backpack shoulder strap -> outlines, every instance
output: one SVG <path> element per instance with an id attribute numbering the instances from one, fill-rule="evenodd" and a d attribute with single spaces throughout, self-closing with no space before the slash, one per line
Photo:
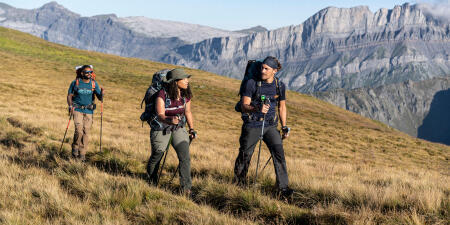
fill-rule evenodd
<path id="1" fill-rule="evenodd" d="M 280 101 L 279 99 L 281 95 L 281 91 L 280 88 L 281 90 L 280 86 L 281 86 L 279 79 L 276 77 L 275 76 L 276 90 L 276 95 L 278 96 L 277 99 L 278 103 Z"/>
<path id="2" fill-rule="evenodd" d="M 171 102 L 171 100 L 169 96 L 168 95 L 168 94 L 164 88 L 160 90 L 161 92 L 161 90 L 164 91 L 165 95 L 164 100 L 163 98 L 165 105 L 165 109 L 166 109 L 170 106 Z"/>
<path id="3" fill-rule="evenodd" d="M 79 78 L 76 78 L 75 80 L 75 84 L 73 88 L 72 89 L 72 94 L 74 94 L 75 95 L 77 91 L 77 90 L 79 87 Z"/>
<path id="4" fill-rule="evenodd" d="M 90 78 L 90 82 L 92 83 L 92 90 L 94 93 L 96 85 L 95 83 L 95 80 L 91 79 Z"/>
<path id="5" fill-rule="evenodd" d="M 255 94 L 257 95 L 257 99 L 260 99 L 261 95 L 261 89 L 262 81 L 258 80 L 260 81 L 255 80 L 256 89 Z"/>
<path id="6" fill-rule="evenodd" d="M 275 77 L 276 89 L 276 97 L 277 95 L 276 100 L 278 109 L 280 109 L 280 99 L 281 93 L 279 81 L 277 77 Z"/>

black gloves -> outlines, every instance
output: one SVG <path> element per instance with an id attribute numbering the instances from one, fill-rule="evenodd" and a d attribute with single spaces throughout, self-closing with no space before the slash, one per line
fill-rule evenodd
<path id="1" fill-rule="evenodd" d="M 189 131 L 190 137 L 189 135 L 190 140 L 192 140 L 196 138 L 197 136 L 197 132 L 193 129 L 189 129 Z"/>
<path id="2" fill-rule="evenodd" d="M 282 130 L 283 135 L 282 133 L 282 139 L 284 139 L 288 137 L 289 136 L 290 128 L 286 126 L 284 126 L 283 125 Z"/>

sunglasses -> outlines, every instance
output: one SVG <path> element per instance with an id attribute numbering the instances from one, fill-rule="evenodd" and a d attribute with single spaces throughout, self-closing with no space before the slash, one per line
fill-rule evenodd
<path id="1" fill-rule="evenodd" d="M 94 71 L 83 71 L 83 73 L 90 74 L 94 73 L 92 72 Z"/>

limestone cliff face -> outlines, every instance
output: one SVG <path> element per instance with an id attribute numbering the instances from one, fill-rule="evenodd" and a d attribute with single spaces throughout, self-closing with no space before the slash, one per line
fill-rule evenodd
<path id="1" fill-rule="evenodd" d="M 445 131 L 450 130 L 450 123 L 446 123 L 442 118 L 450 122 L 450 112 L 447 105 L 450 105 L 450 77 L 440 77 L 422 81 L 409 81 L 382 86 L 374 88 L 361 88 L 350 90 L 339 89 L 326 92 L 317 92 L 312 95 L 343 108 L 360 114 L 366 117 L 380 121 L 413 136 L 420 137 L 431 140 L 436 137 L 428 134 L 432 131 L 438 133 L 444 133 L 450 138 L 450 133 Z M 440 112 L 446 109 L 446 113 L 439 115 L 442 124 L 437 123 L 433 124 L 436 118 L 432 119 L 426 117 L 433 116 L 437 116 L 436 112 Z M 448 96 L 445 101 L 449 103 L 444 105 L 444 109 L 441 103 L 435 104 L 439 101 L 442 101 L 443 96 Z M 445 127 L 444 131 L 439 132 L 438 130 L 429 128 L 432 127 L 436 128 L 440 126 Z M 435 106 L 431 107 L 434 101 Z"/>
<path id="2" fill-rule="evenodd" d="M 241 37 L 247 35 L 242 33 L 226 31 L 210 27 L 171 21 L 154 20 L 142 17 L 137 17 L 119 18 L 113 14 L 109 15 L 102 15 L 90 17 L 83 17 L 66 9 L 55 2 L 51 2 L 37 9 L 29 10 L 17 9 L 5 4 L 0 4 L 0 26 L 16 29 L 42 38 L 49 41 L 82 49 L 90 50 L 131 57 L 135 57 L 159 61 L 162 55 L 169 53 L 176 47 L 208 38 L 223 36 Z"/>
<path id="3" fill-rule="evenodd" d="M 389 9 L 381 9 L 373 14 L 367 7 L 341 8 L 330 7 L 320 11 L 301 24 L 269 31 L 256 32 L 249 35 L 182 23 L 158 21 L 140 17 L 118 18 L 114 15 L 105 15 L 90 17 L 81 17 L 52 1 L 38 9 L 30 10 L 20 10 L 1 3 L 0 8 L 0 25 L 27 32 L 50 41 L 79 48 L 115 54 L 123 56 L 143 58 L 201 69 L 236 78 L 241 78 L 248 59 L 261 59 L 270 54 L 279 58 L 285 68 L 278 74 L 290 89 L 306 93 L 330 90 L 339 88 L 350 89 L 362 87 L 372 87 L 410 80 L 417 81 L 450 74 L 450 30 L 448 21 L 443 21 L 421 11 L 418 6 L 406 4 Z M 186 35 L 195 31 L 197 35 Z"/>
<path id="4" fill-rule="evenodd" d="M 410 80 L 423 80 L 438 76 L 444 76 L 450 72 L 450 65 L 449 57 L 450 49 L 450 39 L 449 24 L 424 14 L 417 7 L 406 4 L 392 9 L 381 9 L 373 14 L 367 7 L 359 7 L 344 9 L 330 7 L 320 11 L 302 24 L 265 32 L 256 33 L 245 37 L 237 38 L 230 37 L 209 39 L 195 44 L 184 45 L 175 49 L 175 53 L 170 53 L 164 57 L 162 61 L 202 69 L 237 78 L 241 78 L 247 59 L 261 59 L 268 55 L 273 55 L 280 59 L 284 67 L 279 75 L 289 88 L 298 91 L 307 93 L 330 90 L 338 88 L 350 89 L 362 87 L 372 87 Z"/>

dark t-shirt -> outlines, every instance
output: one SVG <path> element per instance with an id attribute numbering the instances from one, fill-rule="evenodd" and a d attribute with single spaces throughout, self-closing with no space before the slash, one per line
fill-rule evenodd
<path id="1" fill-rule="evenodd" d="M 270 106 L 269 110 L 266 115 L 265 120 L 265 126 L 269 126 L 276 125 L 278 121 L 276 114 L 278 101 L 274 98 L 277 94 L 277 90 L 275 78 L 272 83 L 266 83 L 262 81 L 259 90 L 260 93 L 258 93 L 257 81 L 251 79 L 248 80 L 244 91 L 242 96 L 246 96 L 252 98 L 252 103 L 250 104 L 261 106 L 260 96 L 265 95 L 270 101 Z M 250 115 L 253 118 L 247 118 L 243 117 L 244 122 L 246 126 L 253 127 L 262 127 L 262 119 L 264 116 L 264 114 L 260 112 L 255 112 Z M 279 91 L 280 93 L 279 100 L 286 100 L 285 89 L 285 84 L 278 80 Z"/>
<path id="2" fill-rule="evenodd" d="M 73 81 L 70 86 L 68 90 L 68 94 L 74 94 L 73 99 L 73 103 L 79 106 L 86 106 L 92 104 L 93 96 L 94 92 L 99 95 L 101 94 L 101 90 L 97 82 L 92 80 L 88 83 L 83 82 L 80 78 L 79 83 L 79 84 L 77 89 L 75 89 L 76 84 L 76 80 Z M 88 114 L 93 114 L 93 110 L 87 109 L 85 109 L 75 108 L 75 112 L 76 111 Z M 95 82 L 95 88 L 93 93 L 92 88 L 92 82 Z"/>
<path id="3" fill-rule="evenodd" d="M 188 98 L 186 98 L 185 103 L 182 98 L 178 100 L 171 100 L 170 98 L 166 98 L 166 94 L 163 88 L 158 93 L 158 95 L 157 96 L 163 99 L 164 102 L 165 100 L 165 107 L 166 107 L 165 111 L 165 115 L 168 116 L 184 115 L 185 111 L 184 104 L 190 101 L 190 99 Z"/>

